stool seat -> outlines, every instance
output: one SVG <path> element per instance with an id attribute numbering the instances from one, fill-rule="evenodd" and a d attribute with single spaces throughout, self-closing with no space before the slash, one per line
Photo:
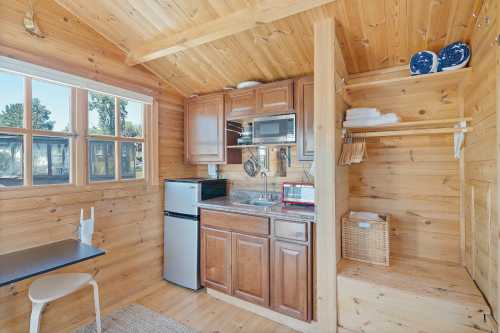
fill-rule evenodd
<path id="1" fill-rule="evenodd" d="M 40 329 L 40 323 L 41 315 L 47 303 L 58 299 L 77 291 L 82 288 L 88 286 L 92 286 L 93 290 L 96 321 L 96 332 L 101 333 L 100 311 L 98 285 L 92 275 L 85 273 L 66 273 L 64 274 L 56 274 L 43 277 L 36 280 L 32 283 L 29 289 L 29 297 L 32 302 L 32 310 L 30 320 L 30 333 L 39 333 Z"/>
<path id="2" fill-rule="evenodd" d="M 66 273 L 64 274 L 51 275 L 40 278 L 34 281 L 29 288 L 29 297 L 32 302 L 41 303 L 47 303 L 56 300 L 72 293 L 88 285 L 94 279 L 90 274 L 84 273 Z"/>

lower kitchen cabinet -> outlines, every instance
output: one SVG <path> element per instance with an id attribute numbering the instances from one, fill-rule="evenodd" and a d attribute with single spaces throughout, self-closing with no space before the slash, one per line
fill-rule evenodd
<path id="1" fill-rule="evenodd" d="M 271 288 L 272 292 L 271 303 L 272 308 L 276 311 L 302 320 L 309 320 L 308 310 L 309 301 L 309 284 L 308 271 L 309 267 L 308 262 L 308 245 L 286 242 L 278 240 L 272 240 L 272 247 L 271 272 Z"/>
<path id="2" fill-rule="evenodd" d="M 269 306 L 269 301 L 270 297 L 269 290 L 269 238 L 245 235 L 237 233 L 232 233 L 232 261 L 233 295 L 250 302 L 264 306 Z"/>
<path id="3" fill-rule="evenodd" d="M 202 209 L 201 214 L 201 263 L 202 283 L 205 287 L 212 288 L 227 294 L 304 321 L 310 321 L 312 309 L 312 263 L 311 252 L 312 236 L 310 224 L 279 219 L 270 220 L 264 217 Z"/>
<path id="4" fill-rule="evenodd" d="M 231 233 L 226 231 L 207 228 L 201 228 L 201 267 L 202 283 L 205 287 L 209 287 L 230 294 L 232 289 L 231 268 Z"/>

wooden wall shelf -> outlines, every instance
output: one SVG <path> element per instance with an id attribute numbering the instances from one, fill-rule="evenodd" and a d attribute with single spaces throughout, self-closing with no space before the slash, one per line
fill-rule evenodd
<path id="1" fill-rule="evenodd" d="M 461 69 L 452 71 L 451 71 L 428 74 L 423 75 L 409 76 L 379 80 L 348 84 L 344 88 L 345 93 L 349 94 L 368 90 L 379 89 L 389 89 L 394 88 L 401 90 L 417 86 L 425 87 L 425 89 L 432 90 L 432 88 L 455 85 L 459 85 L 467 79 L 472 71 L 471 67 Z"/>
<path id="2" fill-rule="evenodd" d="M 346 128 L 344 129 L 347 135 L 354 138 L 386 137 L 391 136 L 427 135 L 446 134 L 450 134 L 460 132 L 469 132 L 474 129 L 471 127 L 460 128 L 450 127 L 439 127 L 440 125 L 455 124 L 462 122 L 470 122 L 473 118 L 467 117 L 465 118 L 454 118 L 446 119 L 430 120 L 407 122 L 403 122 L 372 127 L 356 128 Z"/>
<path id="3" fill-rule="evenodd" d="M 296 146 L 296 143 L 281 143 L 279 144 L 261 144 L 243 145 L 231 145 L 226 147 L 229 148 L 242 148 L 240 149 L 247 148 L 255 148 L 263 146 L 266 147 L 273 147 L 282 146 L 286 147 L 290 146 L 291 147 Z"/>

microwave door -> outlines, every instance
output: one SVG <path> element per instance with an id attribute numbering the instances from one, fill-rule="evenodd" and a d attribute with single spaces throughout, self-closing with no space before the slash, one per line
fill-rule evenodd
<path id="1" fill-rule="evenodd" d="M 253 134 L 254 143 L 276 143 L 295 142 L 295 115 L 286 115 L 282 116 L 275 116 L 273 117 L 254 119 Z"/>
<path id="2" fill-rule="evenodd" d="M 275 142 L 279 142 L 281 138 L 280 122 L 275 120 L 269 120 L 267 121 L 260 121 L 255 123 L 254 128 L 254 133 L 255 131 L 254 137 L 257 143 Z"/>

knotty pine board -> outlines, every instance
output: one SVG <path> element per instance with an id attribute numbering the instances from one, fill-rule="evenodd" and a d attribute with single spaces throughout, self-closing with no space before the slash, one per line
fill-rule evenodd
<path id="1" fill-rule="evenodd" d="M 96 219 L 94 244 L 106 250 L 105 256 L 59 270 L 56 272 L 87 272 L 94 275 L 100 287 L 101 310 L 105 313 L 142 295 L 149 287 L 162 282 L 163 238 L 163 192 L 161 186 L 147 186 L 140 182 L 91 185 L 79 187 L 69 186 L 0 191 L 0 254 L 73 237 L 79 222 L 80 208 L 96 207 Z M 167 89 L 164 83 L 140 66 L 130 67 L 123 63 L 125 56 L 120 50 L 52 1 L 37 1 L 35 6 L 38 20 L 42 29 L 47 36 L 43 39 L 34 38 L 23 30 L 22 23 L 24 13 L 28 7 L 28 1 L 17 1 L 0 2 L 0 54 L 155 96 L 159 104 L 159 159 L 150 162 L 159 163 L 161 179 L 171 177 L 194 176 L 196 168 L 183 165 L 183 98 Z M 49 305 L 42 317 L 42 332 L 68 332 L 70 327 L 75 328 L 80 324 L 87 323 L 94 319 L 91 289 L 87 288 Z M 0 289 L 0 333 L 27 333 L 31 306 L 26 292 L 34 279 L 28 279 Z"/>
<path id="2" fill-rule="evenodd" d="M 473 118 L 471 125 L 476 130 L 467 135 L 464 152 L 465 164 L 465 263 L 473 278 L 494 309 L 494 315 L 498 311 L 497 288 L 497 250 L 498 244 L 497 235 L 497 207 L 496 203 L 497 187 L 496 172 L 497 154 L 496 150 L 497 134 L 496 122 L 497 114 L 497 91 L 495 66 L 498 66 L 496 50 L 492 43 L 498 32 L 498 2 L 493 0 L 486 0 L 472 33 L 471 40 L 472 54 L 471 65 L 473 69 L 470 85 L 465 88 L 465 116 Z"/>
<path id="3" fill-rule="evenodd" d="M 350 209 L 371 211 L 391 214 L 391 255 L 418 257 L 458 263 L 460 259 L 460 209 L 459 205 L 460 191 L 459 162 L 453 157 L 453 139 L 451 135 L 419 136 L 372 138 L 367 141 L 368 160 L 349 167 Z M 432 89 L 416 86 L 403 89 L 394 89 L 375 88 L 350 94 L 350 101 L 354 107 L 377 107 L 383 113 L 395 112 L 404 121 L 452 118 L 458 117 L 459 94 L 456 85 Z M 376 80 L 378 76 L 385 77 L 387 73 L 369 74 L 370 80 Z M 362 77 L 355 80 L 362 81 Z"/>

